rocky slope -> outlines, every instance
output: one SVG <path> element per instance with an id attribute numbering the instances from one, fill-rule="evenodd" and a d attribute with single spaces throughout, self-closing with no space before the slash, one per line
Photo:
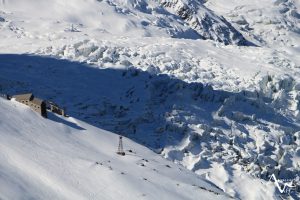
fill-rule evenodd
<path id="1" fill-rule="evenodd" d="M 214 0 L 209 0 L 204 3 L 204 5 L 213 10 L 218 14 L 224 16 L 233 25 L 242 32 L 244 36 L 258 45 L 277 46 L 294 46 L 299 44 L 300 36 L 300 6 L 298 1 L 292 0 L 282 0 L 270 1 L 266 0 L 240 1 L 232 0 L 226 1 L 226 4 L 220 1 Z"/>
<path id="2" fill-rule="evenodd" d="M 48 5 L 46 9 L 50 12 L 63 17 L 56 22 L 59 26 L 60 21 L 67 22 L 69 27 L 65 27 L 65 31 L 79 31 L 85 28 L 92 28 L 105 33 L 116 35 L 130 36 L 137 32 L 141 36 L 159 36 L 192 39 L 207 39 L 220 42 L 227 45 L 230 44 L 245 45 L 250 44 L 231 24 L 222 17 L 216 15 L 197 1 L 184 1 L 180 0 L 174 1 L 138 0 L 127 0 L 123 1 L 117 0 L 98 1 L 94 0 L 85 1 L 84 6 L 80 7 L 76 7 L 76 1 L 62 3 L 56 2 L 62 6 L 55 6 L 55 4 Z M 2 13 L 0 16 L 5 23 L 6 14 L 8 20 L 10 14 L 3 11 L 12 9 L 16 12 L 27 12 L 23 10 L 15 10 L 17 4 L 21 5 L 25 8 L 30 5 L 27 10 L 37 14 L 46 20 L 52 17 L 45 12 L 40 12 L 47 3 L 43 0 L 38 3 L 34 3 L 30 0 L 23 1 L 21 4 L 16 0 L 0 2 L 2 8 Z M 20 28 L 16 28 L 15 24 L 7 22 L 5 26 L 11 29 L 18 29 L 23 30 Z M 79 17 L 76 13 L 82 12 L 89 13 L 84 16 Z M 62 8 L 69 7 L 73 12 L 65 12 Z M 26 36 L 31 36 L 28 32 Z"/>
<path id="3" fill-rule="evenodd" d="M 160 4 L 169 9 L 169 11 L 177 15 L 181 18 L 194 30 L 204 39 L 208 39 L 216 41 L 223 43 L 227 45 L 229 44 L 244 45 L 250 45 L 250 42 L 247 41 L 240 32 L 233 27 L 225 18 L 218 16 L 204 6 L 200 1 L 182 0 L 162 0 Z"/>

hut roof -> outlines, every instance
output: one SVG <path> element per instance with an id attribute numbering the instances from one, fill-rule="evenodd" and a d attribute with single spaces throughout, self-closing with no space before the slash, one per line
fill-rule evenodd
<path id="1" fill-rule="evenodd" d="M 44 101 L 43 100 L 38 98 L 34 98 L 31 102 L 37 105 L 42 105 L 42 104 Z"/>
<path id="2" fill-rule="evenodd" d="M 32 93 L 26 93 L 28 94 L 15 95 L 12 97 L 18 100 L 28 100 L 29 101 L 33 99 L 34 97 Z"/>

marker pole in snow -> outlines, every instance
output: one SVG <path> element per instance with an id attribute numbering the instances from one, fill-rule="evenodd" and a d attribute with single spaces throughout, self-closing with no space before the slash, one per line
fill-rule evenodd
<path id="1" fill-rule="evenodd" d="M 122 136 L 119 136 L 119 144 L 117 154 L 124 156 L 125 156 L 125 151 L 124 153 L 123 147 Z"/>

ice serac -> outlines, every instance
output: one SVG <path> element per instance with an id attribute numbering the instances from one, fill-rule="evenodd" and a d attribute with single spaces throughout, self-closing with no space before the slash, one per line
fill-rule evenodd
<path id="1" fill-rule="evenodd" d="M 203 4 L 208 8 L 214 11 L 218 16 L 222 15 L 249 40 L 260 46 L 267 46 L 274 47 L 283 46 L 290 46 L 292 47 L 299 44 L 300 30 L 300 8 L 299 1 L 293 0 L 278 0 L 274 1 L 264 0 L 248 0 L 243 1 L 227 0 L 225 5 L 223 1 L 215 0 L 208 0 Z"/>
<path id="2" fill-rule="evenodd" d="M 160 4 L 165 7 L 171 12 L 177 15 L 181 18 L 194 30 L 204 39 L 214 40 L 225 44 L 226 45 L 232 44 L 241 45 L 249 45 L 250 43 L 244 38 L 242 34 L 238 31 L 222 16 L 218 16 L 210 10 L 200 3 L 202 1 L 188 0 L 162 0 Z"/>

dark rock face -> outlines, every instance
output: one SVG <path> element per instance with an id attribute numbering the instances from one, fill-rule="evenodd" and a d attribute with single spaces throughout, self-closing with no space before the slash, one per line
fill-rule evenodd
<path id="1" fill-rule="evenodd" d="M 162 0 L 161 5 L 165 7 L 170 12 L 178 16 L 183 20 L 194 30 L 199 34 L 202 39 L 208 39 L 220 42 L 226 45 L 232 44 L 239 45 L 249 45 L 250 43 L 244 38 L 242 34 L 233 27 L 225 18 L 217 16 L 217 15 L 203 5 L 202 6 L 201 1 L 191 0 Z"/>

